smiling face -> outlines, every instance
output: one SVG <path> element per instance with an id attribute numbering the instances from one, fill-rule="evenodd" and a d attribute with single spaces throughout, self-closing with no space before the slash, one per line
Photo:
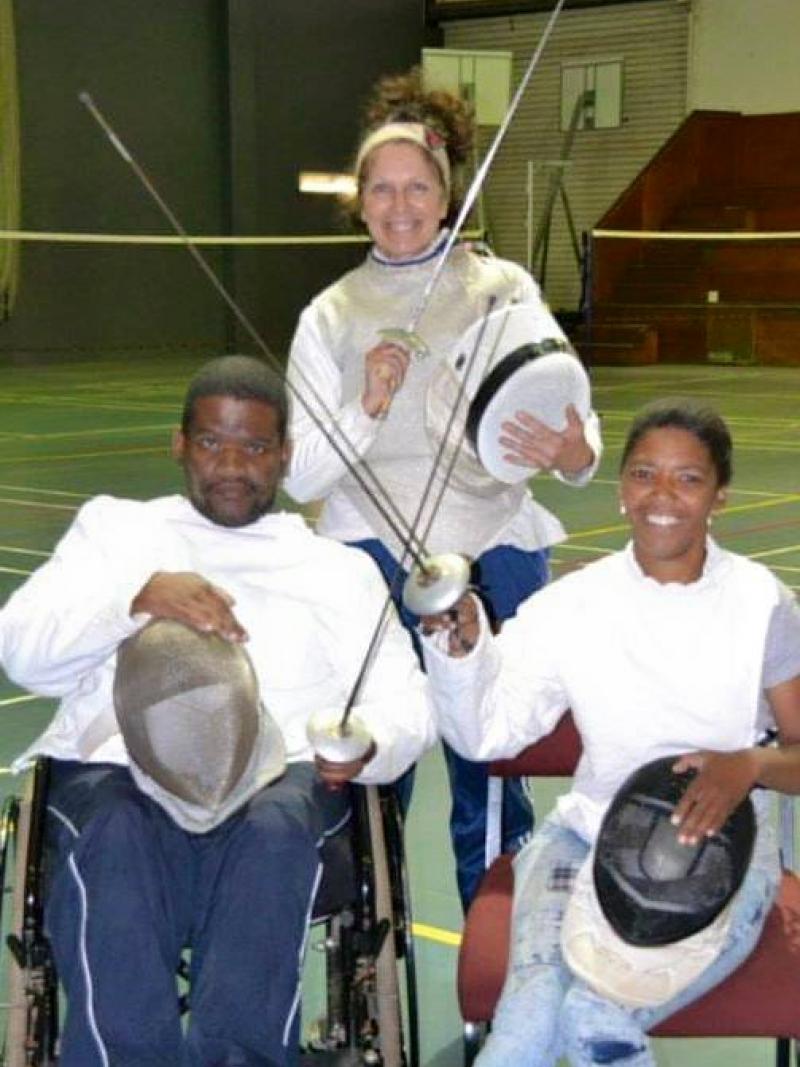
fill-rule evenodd
<path id="1" fill-rule="evenodd" d="M 620 498 L 632 528 L 635 555 L 644 573 L 658 581 L 688 583 L 699 579 L 705 559 L 707 526 L 710 515 L 724 505 L 725 491 L 719 484 L 718 472 L 707 447 L 694 433 L 682 428 L 667 426 L 648 430 L 631 449 L 622 469 L 620 483 Z"/>
<path id="2" fill-rule="evenodd" d="M 278 485 L 288 463 L 289 445 L 280 431 L 280 417 L 275 407 L 260 400 L 242 399 L 226 396 L 201 396 L 194 402 L 191 419 L 185 431 L 177 431 L 173 443 L 173 454 L 183 466 L 188 496 L 197 510 L 212 522 L 225 527 L 241 527 L 253 523 L 271 509 Z"/>
<path id="3" fill-rule="evenodd" d="M 433 241 L 447 212 L 447 200 L 438 167 L 420 146 L 406 141 L 384 143 L 369 154 L 365 163 L 360 193 L 361 216 L 379 252 L 389 259 L 404 259 L 414 257 L 426 249 Z"/>

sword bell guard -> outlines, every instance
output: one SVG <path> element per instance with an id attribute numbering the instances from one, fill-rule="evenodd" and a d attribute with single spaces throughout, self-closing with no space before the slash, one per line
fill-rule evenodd
<path id="1" fill-rule="evenodd" d="M 366 754 L 373 740 L 372 736 L 362 720 L 355 716 L 351 716 L 343 728 L 341 724 L 341 712 L 322 711 L 312 716 L 307 725 L 307 735 L 315 754 L 328 761 L 335 763 L 347 763 L 357 760 Z"/>
<path id="2" fill-rule="evenodd" d="M 417 615 L 434 615 L 448 610 L 453 607 L 467 590 L 470 583 L 470 561 L 462 555 L 454 553 L 443 553 L 426 558 L 423 565 L 414 565 L 403 587 L 402 600 L 407 609 Z"/>

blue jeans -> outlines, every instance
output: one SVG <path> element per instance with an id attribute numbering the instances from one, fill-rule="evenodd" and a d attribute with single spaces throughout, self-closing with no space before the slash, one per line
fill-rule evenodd
<path id="1" fill-rule="evenodd" d="M 489 764 L 467 761 L 443 742 L 444 752 L 451 792 L 450 834 L 456 861 L 456 874 L 462 904 L 465 912 L 476 892 L 485 868 Z M 473 566 L 472 580 L 480 590 L 483 601 L 495 625 L 513 616 L 521 603 L 545 584 L 549 577 L 549 552 L 545 550 L 530 552 L 506 546 L 497 546 L 480 556 Z M 521 779 L 505 779 L 503 783 L 501 843 L 504 852 L 516 852 L 529 837 L 533 827 L 533 809 Z M 400 599 L 403 583 L 407 574 L 379 540 L 366 540 L 352 544 L 368 553 L 377 564 L 390 588 L 402 622 L 411 635 L 415 649 L 421 658 L 416 629 L 419 619 L 403 606 Z M 402 808 L 408 810 L 413 783 L 413 767 L 394 785 Z"/>
<path id="2" fill-rule="evenodd" d="M 621 1067 L 656 1067 L 646 1034 L 650 1029 L 721 982 L 740 965 L 756 945 L 780 880 L 777 851 L 770 828 L 761 826 L 751 866 L 735 901 L 727 940 L 718 958 L 688 987 L 669 1002 L 655 1007 L 628 1009 L 601 997 L 574 976 L 563 961 L 560 945 L 561 924 L 574 876 L 589 852 L 589 845 L 573 832 L 561 826 L 552 817 L 545 820 L 531 842 L 518 854 L 514 866 L 515 880 L 510 967 L 487 1042 L 476 1061 L 476 1067 L 551 1067 L 564 1055 L 573 1067 L 617 1064 Z"/>

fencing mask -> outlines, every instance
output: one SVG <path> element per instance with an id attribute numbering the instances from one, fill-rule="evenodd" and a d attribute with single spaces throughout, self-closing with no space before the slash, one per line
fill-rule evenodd
<path id="1" fill-rule="evenodd" d="M 261 704 L 254 669 L 243 647 L 211 634 L 203 634 L 172 620 L 157 618 L 122 643 L 118 650 L 113 696 L 116 716 L 131 762 L 131 772 L 139 788 L 162 806 L 182 828 L 195 833 L 207 832 L 225 820 L 261 788 L 284 773 L 285 751 L 281 732 Z"/>
<path id="2" fill-rule="evenodd" d="M 652 761 L 633 773 L 620 787 L 603 820 L 594 850 L 577 875 L 562 928 L 562 950 L 571 969 L 601 994 L 634 1008 L 666 1002 L 691 983 L 715 959 L 724 943 L 730 921 L 731 901 L 746 875 L 755 841 L 756 825 L 752 803 L 748 797 L 735 809 L 718 833 L 693 845 L 680 843 L 670 817 L 696 772 L 677 774 L 671 771 L 678 755 Z"/>

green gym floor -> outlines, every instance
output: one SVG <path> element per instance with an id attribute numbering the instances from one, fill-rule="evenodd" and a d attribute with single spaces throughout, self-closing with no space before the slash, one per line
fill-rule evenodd
<path id="1" fill-rule="evenodd" d="M 0 403 L 0 603 L 44 560 L 84 499 L 98 493 L 144 498 L 178 490 L 181 474 L 169 456 L 169 441 L 185 384 L 196 362 L 186 357 L 144 359 L 128 354 L 113 361 L 60 363 L 32 368 L 5 365 Z M 616 504 L 616 469 L 620 447 L 632 413 L 647 401 L 670 394 L 703 397 L 729 420 L 735 439 L 735 477 L 727 508 L 715 523 L 715 536 L 729 548 L 766 562 L 789 587 L 800 588 L 800 369 L 704 366 L 659 366 L 643 368 L 598 368 L 593 372 L 595 405 L 603 417 L 606 452 L 598 478 L 580 492 L 543 477 L 535 483 L 536 496 L 563 519 L 572 536 L 554 552 L 554 569 L 559 574 L 620 546 L 626 537 Z M 461 1061 L 460 1026 L 455 999 L 455 969 L 460 918 L 447 836 L 448 798 L 440 755 L 433 751 L 422 761 L 408 826 L 408 848 L 417 941 L 423 1058 L 426 1067 L 458 1067 Z M 19 788 L 7 771 L 8 762 L 37 734 L 52 713 L 52 704 L 19 691 L 0 675 L 0 793 Z M 665 1067 L 712 1067 L 725 1061 L 741 1067 L 763 1067 L 772 1062 L 771 1044 L 763 1041 L 661 1041 L 657 1042 L 657 1062 Z M 534 787 L 538 812 L 547 811 L 558 786 Z M 310 985 L 315 986 L 312 957 Z"/>

